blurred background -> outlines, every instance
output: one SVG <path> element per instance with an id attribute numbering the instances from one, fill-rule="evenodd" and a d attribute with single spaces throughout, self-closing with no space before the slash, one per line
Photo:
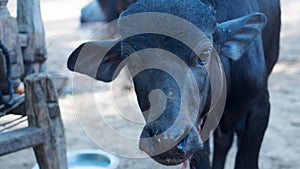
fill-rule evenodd
<path id="1" fill-rule="evenodd" d="M 69 79 L 63 90 L 60 99 L 60 106 L 65 129 L 67 147 L 68 151 L 86 149 L 96 149 L 101 148 L 95 143 L 95 139 L 100 140 L 105 145 L 117 148 L 123 148 L 127 146 L 102 133 L 105 129 L 104 125 L 95 118 L 100 108 L 109 121 L 113 121 L 119 131 L 128 133 L 138 136 L 139 130 L 119 116 L 114 115 L 115 107 L 111 97 L 110 91 L 112 84 L 97 83 L 97 90 L 87 88 L 87 86 L 82 86 L 82 90 L 79 90 L 75 93 L 72 92 L 72 79 L 73 75 L 66 67 L 66 62 L 69 55 L 77 46 L 86 41 L 99 29 L 104 25 L 104 22 L 90 23 L 81 24 L 85 19 L 105 20 L 105 16 L 101 15 L 97 18 L 88 17 L 84 19 L 81 15 L 82 8 L 88 4 L 91 0 L 41 0 L 41 11 L 46 33 L 47 60 L 46 65 L 48 71 L 61 73 Z M 272 108 L 270 122 L 263 144 L 260 156 L 260 165 L 262 169 L 297 169 L 300 165 L 299 157 L 300 151 L 300 111 L 300 28 L 300 17 L 299 13 L 300 7 L 300 0 L 282 0 L 282 18 L 281 49 L 279 62 L 274 69 L 269 82 Z M 0 157 L 0 169 L 29 169 L 36 163 L 33 151 L 32 149 L 26 149 L 19 152 Z M 132 158 L 120 157 L 121 159 L 119 168 L 123 169 L 142 168 L 179 168 L 179 166 L 171 167 L 162 166 L 148 158 L 136 159 Z M 131 107 L 136 107 L 136 103 L 133 92 L 127 88 L 131 86 L 125 72 L 117 80 L 113 86 L 119 89 L 114 95 L 120 99 L 128 99 L 132 102 L 127 107 L 129 111 Z M 82 98 L 82 107 L 87 110 L 86 114 L 77 114 L 74 108 L 74 97 Z M 94 130 L 92 139 L 87 135 L 82 127 L 78 118 L 85 122 L 90 124 L 88 130 Z M 233 168 L 235 150 L 235 145 L 230 152 L 228 159 L 227 169 Z M 8 7 L 12 16 L 16 16 L 16 0 L 9 0 Z M 95 97 L 99 100 L 96 107 L 88 101 L 90 97 Z M 126 104 L 124 106 L 124 108 L 126 113 Z"/>

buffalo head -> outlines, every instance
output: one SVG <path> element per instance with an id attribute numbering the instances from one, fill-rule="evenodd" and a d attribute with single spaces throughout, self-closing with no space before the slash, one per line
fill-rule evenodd
<path id="1" fill-rule="evenodd" d="M 140 148 L 161 164 L 174 165 L 184 162 L 196 151 L 201 150 L 203 143 L 199 134 L 210 106 L 211 90 L 210 78 L 207 66 L 213 57 L 220 57 L 223 63 L 227 63 L 239 60 L 254 38 L 260 35 L 266 21 L 265 15 L 256 13 L 217 24 L 215 11 L 213 7 L 198 0 L 188 0 L 184 1 L 176 0 L 171 1 L 163 0 L 140 0 L 132 5 L 125 11 L 121 15 L 117 25 L 121 36 L 116 39 L 87 42 L 78 47 L 71 55 L 68 61 L 68 66 L 70 70 L 86 74 L 100 81 L 111 82 L 125 65 L 129 68 L 133 78 L 133 82 L 139 105 L 145 119 L 146 124 L 141 134 L 140 143 Z"/>

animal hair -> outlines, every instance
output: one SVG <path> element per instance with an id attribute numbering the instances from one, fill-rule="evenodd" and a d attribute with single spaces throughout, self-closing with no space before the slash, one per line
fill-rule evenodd
<path id="1" fill-rule="evenodd" d="M 215 19 L 216 12 L 211 3 L 205 3 L 200 0 L 138 0 L 137 2 L 129 6 L 128 9 L 121 13 L 120 17 L 123 18 L 122 17 L 137 13 L 148 12 L 158 12 L 162 13 L 171 14 L 182 18 L 190 22 L 199 28 L 211 31 L 215 29 L 216 23 L 216 17 Z"/>

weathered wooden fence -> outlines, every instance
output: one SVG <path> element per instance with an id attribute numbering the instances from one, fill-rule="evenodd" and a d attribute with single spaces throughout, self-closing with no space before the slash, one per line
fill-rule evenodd
<path id="1" fill-rule="evenodd" d="M 8 0 L 0 0 L 0 118 L 6 115 L 11 114 L 21 115 L 23 117 L 27 117 L 29 126 L 24 128 L 2 133 L 0 132 L 0 156 L 30 147 L 33 147 L 38 163 L 41 169 L 67 169 L 66 146 L 62 120 L 58 103 L 57 93 L 53 82 L 46 73 L 39 73 L 45 71 L 45 66 L 46 54 L 44 28 L 41 17 L 39 0 L 17 0 L 17 18 L 11 17 L 9 12 L 6 7 Z M 25 84 L 25 94 L 17 90 L 22 80 Z"/>
<path id="2" fill-rule="evenodd" d="M 0 155 L 4 155 L 10 153 L 27 148 L 33 147 L 38 163 L 41 169 L 67 169 L 66 148 L 65 137 L 63 127 L 56 90 L 53 82 L 46 74 L 41 73 L 29 75 L 25 79 L 25 110 L 29 125 L 28 127 L 0 134 Z M 14 114 L 19 114 L 18 112 L 14 112 Z"/>

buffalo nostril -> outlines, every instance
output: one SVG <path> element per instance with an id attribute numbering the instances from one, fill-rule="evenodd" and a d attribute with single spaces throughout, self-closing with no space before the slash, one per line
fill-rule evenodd
<path id="1" fill-rule="evenodd" d="M 188 138 L 190 136 L 187 135 L 177 146 L 177 147 L 179 150 L 183 150 L 184 146 L 187 144 Z"/>
<path id="2" fill-rule="evenodd" d="M 141 138 L 148 138 L 152 137 L 151 134 L 152 133 L 148 130 L 143 130 L 141 136 Z"/>
<path id="3" fill-rule="evenodd" d="M 142 138 L 149 138 L 154 137 L 160 134 L 161 132 L 158 131 L 160 130 L 156 130 L 149 127 L 145 127 L 142 132 L 141 137 Z"/>

